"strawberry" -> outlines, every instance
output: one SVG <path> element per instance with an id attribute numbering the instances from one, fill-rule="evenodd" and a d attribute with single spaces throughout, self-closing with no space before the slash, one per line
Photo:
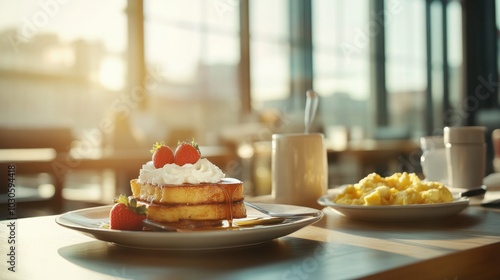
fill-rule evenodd
<path id="1" fill-rule="evenodd" d="M 115 204 L 112 208 L 109 215 L 110 221 L 110 228 L 120 230 L 142 230 L 143 226 L 143 221 L 146 217 L 146 213 L 147 209 L 144 205 L 140 206 L 137 206 L 137 202 L 135 198 L 131 197 L 128 198 L 124 195 L 120 195 L 119 198 L 114 200 Z"/>
<path id="2" fill-rule="evenodd" d="M 175 163 L 174 162 L 174 154 L 170 147 L 166 146 L 163 142 L 156 142 L 153 147 L 154 148 L 150 151 L 153 153 L 152 158 L 153 163 L 155 168 L 160 168 L 167 164 Z"/>
<path id="3" fill-rule="evenodd" d="M 183 142 L 181 143 L 179 142 L 177 147 L 175 151 L 175 164 L 181 166 L 188 163 L 193 164 L 197 162 L 201 156 L 198 145 L 194 140 L 191 142 Z"/>

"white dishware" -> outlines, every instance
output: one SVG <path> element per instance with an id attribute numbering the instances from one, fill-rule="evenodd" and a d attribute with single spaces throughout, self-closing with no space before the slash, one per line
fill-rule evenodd
<path id="1" fill-rule="evenodd" d="M 276 203 L 289 204 L 318 208 L 317 199 L 326 193 L 327 189 L 328 172 L 327 165 L 327 156 L 323 134 L 317 133 L 297 133 L 295 134 L 274 134 L 272 137 L 272 195 Z"/>
<path id="2" fill-rule="evenodd" d="M 492 173 L 488 175 L 483 179 L 483 184 L 490 190 L 496 190 L 494 191 L 500 190 L 500 173 Z"/>
<path id="3" fill-rule="evenodd" d="M 485 127 L 477 126 L 470 126 L 466 127 L 444 127 L 444 143 L 445 141 L 449 185 L 454 188 L 468 189 L 480 187 L 483 183 L 483 179 L 485 175 L 486 167 L 486 160 Z"/>
<path id="4" fill-rule="evenodd" d="M 262 225 L 204 230 L 171 232 L 159 231 L 135 231 L 113 230 L 102 226 L 109 222 L 109 213 L 112 205 L 89 208 L 68 212 L 57 217 L 56 222 L 60 225 L 77 231 L 96 239 L 113 243 L 121 246 L 145 249 L 162 250 L 200 250 L 229 248 L 249 246 L 263 243 L 287 235 L 316 222 L 322 218 L 323 214 L 320 210 L 297 206 L 259 203 L 258 205 L 271 212 L 295 214 L 308 213 L 312 215 L 296 217 L 292 219 L 286 219 L 282 222 L 277 224 Z M 248 219 L 266 217 L 261 213 L 247 206 L 247 213 Z M 234 222 L 241 220 L 237 218 Z"/>
<path id="5" fill-rule="evenodd" d="M 454 201 L 445 203 L 425 204 L 403 205 L 377 206 L 347 205 L 333 203 L 336 194 L 329 194 L 319 198 L 318 203 L 324 206 L 328 206 L 334 209 L 346 217 L 356 220 L 376 222 L 401 222 L 424 221 L 431 221 L 451 217 L 458 214 L 469 205 L 469 199 L 464 197 L 456 196 Z"/>
<path id="6" fill-rule="evenodd" d="M 448 184 L 448 173 L 446 155 L 446 151 L 443 136 L 427 136 L 425 137 L 421 137 L 420 140 L 421 148 L 423 153 L 421 157 L 421 163 L 422 171 L 427 181 L 435 181 L 440 182 L 444 184 Z"/>

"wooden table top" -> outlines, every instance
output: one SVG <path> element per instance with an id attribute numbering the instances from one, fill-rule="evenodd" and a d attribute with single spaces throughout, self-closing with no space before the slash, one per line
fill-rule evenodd
<path id="1" fill-rule="evenodd" d="M 220 279 L 351 279 L 356 278 L 393 279 L 491 279 L 500 274 L 500 209 L 483 208 L 478 206 L 470 206 L 455 217 L 440 221 L 392 223 L 375 223 L 350 220 L 329 207 L 322 210 L 325 214 L 322 220 L 284 237 L 254 247 L 200 251 L 151 251 L 125 248 L 91 238 L 73 230 L 61 227 L 55 223 L 56 216 L 50 216 L 1 221 L 0 247 L 2 254 L 0 261 L 1 278 L 6 279 Z M 10 235 L 15 237 L 15 272 L 8 271 L 9 265 Z M 15 231 L 11 233 L 8 226 L 15 223 Z"/>

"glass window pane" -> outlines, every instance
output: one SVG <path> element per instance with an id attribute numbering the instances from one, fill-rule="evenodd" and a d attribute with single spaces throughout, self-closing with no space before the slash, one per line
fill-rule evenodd
<path id="1" fill-rule="evenodd" d="M 256 0 L 254 1 L 249 1 L 250 11 L 250 64 L 252 107 L 257 110 L 264 107 L 276 107 L 287 99 L 290 94 L 290 49 L 288 39 L 288 0 L 270 1 Z"/>
<path id="2" fill-rule="evenodd" d="M 236 65 L 239 63 L 240 55 L 239 51 L 240 43 L 238 36 L 228 36 L 224 34 L 212 33 L 205 38 L 206 42 L 206 48 L 203 53 L 203 61 L 208 64 L 225 64 Z"/>
<path id="3" fill-rule="evenodd" d="M 240 97 L 238 79 L 238 69 L 240 57 L 239 32 L 239 2 L 230 0 L 205 1 L 207 0 L 169 1 L 148 0 L 144 2 L 145 27 L 145 56 L 147 67 L 157 69 L 161 77 L 158 86 L 149 90 L 150 98 L 146 110 L 148 115 L 155 118 L 166 131 L 166 135 L 173 134 L 175 130 L 192 130 L 194 136 L 200 144 L 207 144 L 216 137 L 212 136 L 223 126 L 236 123 L 239 119 Z"/>
<path id="4" fill-rule="evenodd" d="M 144 2 L 144 13 L 146 17 L 145 20 L 150 21 L 157 21 L 165 23 L 181 25 L 197 28 L 202 22 L 203 18 L 202 16 L 203 0 L 185 0 L 181 1 L 175 0 L 165 0 L 161 1 L 155 0 Z"/>
<path id="5" fill-rule="evenodd" d="M 229 6 L 235 11 L 227 12 L 221 17 L 216 16 L 217 7 L 213 1 L 191 1 L 186 2 L 172 1 L 145 1 L 145 52 L 147 64 L 159 68 L 163 78 L 163 94 L 177 95 L 172 91 L 164 90 L 169 88 L 178 90 L 180 85 L 184 85 L 184 95 L 199 95 L 198 90 L 201 76 L 213 65 L 230 65 L 234 70 L 239 62 L 239 48 L 237 6 Z M 179 16 L 192 10 L 188 17 Z M 232 90 L 237 97 L 237 92 L 233 87 Z M 212 25 L 208 26 L 208 17 Z"/>
<path id="6" fill-rule="evenodd" d="M 271 1 L 265 0 L 253 0 L 249 1 L 249 5 L 251 36 L 253 38 L 266 38 L 270 40 L 281 41 L 286 41 L 289 37 L 289 9 L 288 4 L 289 0 L 275 0 Z"/>
<path id="7" fill-rule="evenodd" d="M 201 38 L 200 34 L 189 29 L 166 25 L 150 21 L 146 21 L 145 26 L 145 53 L 147 64 L 158 69 L 167 83 L 169 81 L 182 84 L 195 82 L 196 77 L 196 72 L 197 66 L 201 58 L 200 45 Z M 164 38 L 175 38 L 175 42 L 170 41 Z"/>
<path id="8" fill-rule="evenodd" d="M 443 44 L 443 22 L 442 18 L 443 8 L 441 2 L 433 2 L 430 6 L 431 30 L 430 34 L 431 42 L 431 74 L 432 84 L 431 91 L 432 89 L 433 112 L 434 119 L 433 120 L 433 126 L 437 129 L 442 129 L 443 119 L 443 115 L 442 111 L 443 107 L 444 91 L 444 67 Z"/>
<path id="9" fill-rule="evenodd" d="M 448 23 L 447 21 L 448 35 L 448 58 L 449 70 L 450 92 L 450 102 L 453 104 L 457 104 L 461 95 L 463 83 L 462 82 L 462 51 L 463 53 L 462 44 L 462 7 L 460 1 L 450 1 L 447 6 L 447 15 Z"/>
<path id="10" fill-rule="evenodd" d="M 219 32 L 227 32 L 233 34 L 238 34 L 239 30 L 239 12 L 240 14 L 239 0 L 203 0 L 208 11 L 207 16 L 207 23 L 210 28 Z"/>
<path id="11" fill-rule="evenodd" d="M 266 41 L 261 41 L 253 40 L 251 44 L 252 53 L 251 62 L 251 82 L 253 103 L 257 106 L 261 102 L 276 100 L 285 100 L 289 95 L 289 86 L 288 82 L 290 65 L 288 56 L 289 50 L 288 45 L 271 43 Z"/>
<path id="12" fill-rule="evenodd" d="M 324 126 L 342 125 L 347 126 L 360 126 L 368 130 L 368 104 L 370 80 L 369 67 L 369 31 L 368 2 L 361 0 L 352 1 L 346 0 L 339 1 L 313 0 L 313 45 L 314 89 L 321 95 L 321 115 Z M 346 119 L 346 115 L 351 116 Z"/>
<path id="13" fill-rule="evenodd" d="M 417 136 L 423 133 L 423 128 L 425 109 L 425 94 L 427 85 L 426 76 L 426 65 L 425 24 L 425 1 L 416 0 L 398 1 L 399 8 L 386 19 L 386 83 L 388 95 L 388 105 L 390 126 L 401 127 Z M 387 8 L 394 4 L 393 1 L 385 0 Z"/>
<path id="14" fill-rule="evenodd" d="M 69 126 L 77 128 L 96 127 L 104 117 L 110 103 L 125 86 L 127 38 L 126 0 L 101 2 L 97 0 L 53 1 L 16 1 L 0 0 L 0 69 L 1 73 L 0 86 L 3 90 L 0 94 L 0 125 L 29 126 Z"/>

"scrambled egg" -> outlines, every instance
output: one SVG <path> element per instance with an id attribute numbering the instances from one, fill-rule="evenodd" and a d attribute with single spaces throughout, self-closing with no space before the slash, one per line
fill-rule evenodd
<path id="1" fill-rule="evenodd" d="M 333 200 L 334 203 L 346 205 L 363 205 L 367 206 L 392 205 L 427 204 L 449 202 L 453 201 L 453 197 L 449 189 L 440 183 L 436 182 L 422 182 L 415 173 L 396 173 L 388 177 L 382 177 L 375 173 L 370 174 L 361 180 L 357 184 L 349 185 L 339 194 Z"/>

